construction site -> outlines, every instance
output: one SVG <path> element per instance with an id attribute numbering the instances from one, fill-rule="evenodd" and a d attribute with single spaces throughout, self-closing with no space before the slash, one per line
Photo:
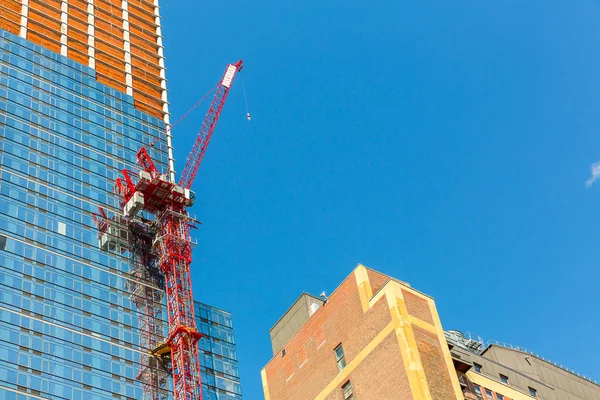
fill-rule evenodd
<path id="1" fill-rule="evenodd" d="M 13 289 L 2 292 L 2 299 L 3 341 L 19 345 L 3 347 L 2 362 L 20 366 L 3 375 L 0 392 L 2 398 L 129 399 L 166 400 L 241 399 L 231 318 L 227 312 L 193 301 L 190 270 L 195 241 L 189 232 L 200 224 L 187 211 L 195 202 L 193 183 L 237 73 L 243 69 L 242 61 L 228 65 L 213 89 L 188 112 L 202 106 L 206 114 L 181 174 L 175 174 L 170 120 L 158 2 L 148 1 L 19 1 L 0 1 L 0 38 L 2 62 L 2 104 L 2 213 L 2 263 Z M 28 224 L 11 229 L 19 217 Z"/>

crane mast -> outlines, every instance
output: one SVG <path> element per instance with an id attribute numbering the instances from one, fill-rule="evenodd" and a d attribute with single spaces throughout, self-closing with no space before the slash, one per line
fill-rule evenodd
<path id="1" fill-rule="evenodd" d="M 217 86 L 215 94 L 186 164 L 178 184 L 171 181 L 166 174 L 161 174 L 143 146 L 136 155 L 141 168 L 137 173 L 127 169 L 123 170 L 123 178 L 116 179 L 116 186 L 124 214 L 118 219 L 128 227 L 132 259 L 132 280 L 128 288 L 139 312 L 140 348 L 149 352 L 141 354 L 138 378 L 142 383 L 144 400 L 165 400 L 168 392 L 167 373 L 173 376 L 174 400 L 202 400 L 202 391 L 198 344 L 201 335 L 196 326 L 190 271 L 192 256 L 192 241 L 189 230 L 197 222 L 188 216 L 187 208 L 194 204 L 195 194 L 190 190 L 219 118 L 235 76 L 244 67 L 241 60 L 235 64 L 228 65 L 223 77 Z M 166 297 L 168 330 L 165 338 L 161 324 L 163 293 Z M 106 216 L 102 211 L 98 223 L 101 236 L 108 230 Z M 143 211 L 153 215 L 154 219 L 151 223 L 137 215 Z"/>

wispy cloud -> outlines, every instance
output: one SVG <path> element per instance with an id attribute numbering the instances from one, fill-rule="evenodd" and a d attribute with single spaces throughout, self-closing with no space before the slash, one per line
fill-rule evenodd
<path id="1" fill-rule="evenodd" d="M 593 163 L 591 166 L 591 175 L 589 179 L 585 182 L 586 187 L 591 187 L 593 183 L 596 179 L 600 178 L 600 160 L 599 162 Z"/>

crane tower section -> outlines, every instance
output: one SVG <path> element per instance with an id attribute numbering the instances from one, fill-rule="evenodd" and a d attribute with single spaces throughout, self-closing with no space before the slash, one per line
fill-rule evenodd
<path id="1" fill-rule="evenodd" d="M 196 327 L 194 311 L 190 267 L 192 259 L 192 242 L 189 231 L 196 221 L 189 217 L 187 210 L 194 203 L 195 195 L 190 189 L 209 143 L 237 72 L 241 71 L 243 64 L 239 62 L 228 66 L 216 89 L 215 94 L 186 164 L 178 185 L 171 181 L 168 174 L 161 174 L 144 147 L 138 151 L 137 158 L 142 170 L 137 171 L 123 170 L 123 178 L 116 179 L 116 185 L 123 211 L 122 219 L 128 225 L 132 244 L 133 263 L 132 274 L 140 283 L 130 285 L 131 297 L 144 318 L 140 319 L 140 346 L 148 350 L 148 355 L 141 355 L 138 379 L 142 381 L 144 400 L 163 400 L 165 391 L 165 380 L 162 374 L 166 369 L 173 376 L 174 400 L 202 400 L 200 364 L 198 353 L 198 342 L 201 336 Z M 159 340 L 160 323 L 156 320 L 161 317 L 155 305 L 163 300 L 156 290 L 157 286 L 165 292 L 167 309 L 168 331 L 165 337 Z M 155 215 L 153 223 L 142 221 L 138 215 L 142 211 Z"/>

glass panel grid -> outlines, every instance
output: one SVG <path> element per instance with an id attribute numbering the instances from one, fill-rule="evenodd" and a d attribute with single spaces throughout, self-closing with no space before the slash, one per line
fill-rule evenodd
<path id="1" fill-rule="evenodd" d="M 164 130 L 164 122 L 135 109 L 132 97 L 96 82 L 94 70 L 0 29 L 0 398 L 12 399 L 39 398 L 57 399 L 128 400 L 142 398 L 141 386 L 137 379 L 139 354 L 148 350 L 139 348 L 138 311 L 129 298 L 127 289 L 130 255 L 126 245 L 113 246 L 106 250 L 101 249 L 94 216 L 100 206 L 111 215 L 121 213 L 113 190 L 113 182 L 124 168 L 135 169 L 135 152 L 146 145 L 158 168 L 165 171 L 168 160 L 165 140 L 156 140 Z M 239 372 L 230 313 L 196 302 L 198 326 L 204 335 L 200 343 L 204 399 L 241 399 Z M 125 244 L 127 232 L 122 230 L 113 234 Z"/>

